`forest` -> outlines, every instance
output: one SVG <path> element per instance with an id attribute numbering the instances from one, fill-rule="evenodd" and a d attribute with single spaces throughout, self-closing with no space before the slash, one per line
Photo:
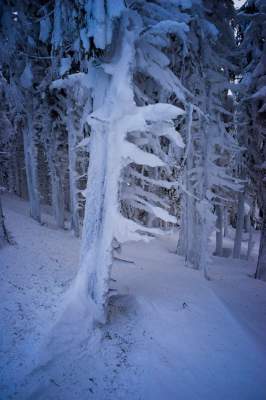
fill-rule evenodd
<path id="1" fill-rule="evenodd" d="M 234 1 L 230 0 L 0 0 L 0 292 L 2 297 L 0 331 L 0 399 L 39 400 L 127 399 L 212 400 L 262 400 L 266 398 L 265 368 L 266 364 L 266 6 L 265 0 Z"/>

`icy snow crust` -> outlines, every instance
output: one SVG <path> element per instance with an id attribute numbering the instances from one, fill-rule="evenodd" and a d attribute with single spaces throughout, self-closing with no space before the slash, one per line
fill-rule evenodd
<path id="1" fill-rule="evenodd" d="M 80 242 L 68 232 L 54 230 L 49 214 L 45 216 L 45 224 L 41 226 L 28 217 L 28 204 L 8 194 L 3 201 L 7 224 L 18 245 L 8 246 L 0 250 L 0 291 L 1 295 L 0 348 L 0 399 L 64 400 L 111 399 L 225 400 L 264 400 L 266 396 L 266 337 L 266 286 L 264 282 L 252 279 L 247 275 L 254 272 L 254 262 L 237 261 L 226 258 L 213 257 L 212 264 L 209 268 L 210 281 L 203 280 L 201 273 L 184 267 L 184 261 L 174 253 L 177 238 L 172 236 L 147 243 L 140 242 L 124 244 L 121 259 L 132 262 L 118 261 L 114 268 L 112 276 L 113 289 L 118 289 L 111 299 L 109 321 L 105 327 L 96 327 L 94 335 L 79 314 L 67 315 L 64 324 L 53 325 L 60 314 L 65 294 L 77 271 Z"/>

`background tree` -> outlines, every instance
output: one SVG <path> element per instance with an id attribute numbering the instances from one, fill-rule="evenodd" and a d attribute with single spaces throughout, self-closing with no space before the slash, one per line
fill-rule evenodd
<path id="1" fill-rule="evenodd" d="M 242 117 L 239 124 L 239 129 L 241 129 L 241 134 L 245 135 L 247 147 L 246 155 L 247 159 L 248 172 L 252 189 L 256 194 L 256 202 L 260 211 L 261 219 L 261 236 L 256 277 L 262 279 L 266 280 L 266 181 L 265 176 L 266 166 L 265 162 L 266 158 L 266 138 L 265 134 L 266 130 L 266 105 L 265 101 L 266 95 L 266 47 L 265 43 L 266 25 L 266 6 L 264 1 L 251 1 L 246 2 L 238 14 L 240 26 L 239 37 L 241 50 L 244 57 L 242 78 L 239 85 L 239 92 L 241 97 Z"/>

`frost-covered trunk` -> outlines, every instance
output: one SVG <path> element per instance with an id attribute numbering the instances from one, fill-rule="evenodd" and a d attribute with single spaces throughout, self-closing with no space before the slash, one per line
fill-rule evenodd
<path id="1" fill-rule="evenodd" d="M 188 144 L 185 175 L 186 183 L 186 191 L 185 220 L 186 244 L 185 242 L 186 263 L 191 266 L 197 267 L 197 249 L 196 245 L 197 237 L 197 226 L 195 204 L 195 200 L 193 196 L 193 186 L 191 182 L 191 172 L 194 166 L 193 163 L 193 143 L 191 135 L 193 108 L 191 104 L 188 107 L 188 115 L 187 132 Z"/>
<path id="2" fill-rule="evenodd" d="M 80 234 L 80 228 L 78 208 L 77 186 L 76 175 L 76 161 L 77 155 L 76 148 L 77 144 L 76 131 L 72 123 L 71 118 L 71 114 L 69 111 L 66 118 L 66 122 L 68 133 L 68 147 L 69 169 L 69 186 L 70 204 L 71 224 L 71 228 L 74 232 L 78 238 Z"/>
<path id="3" fill-rule="evenodd" d="M 41 221 L 40 199 L 39 190 L 38 174 L 37 165 L 37 151 L 35 141 L 34 129 L 33 124 L 33 116 L 32 103 L 30 108 L 28 105 L 28 108 L 26 118 L 26 125 L 23 130 L 24 151 L 27 182 L 29 200 L 30 204 L 30 213 L 31 217 L 39 222 Z M 29 104 L 30 102 L 29 98 L 28 100 Z"/>
<path id="4" fill-rule="evenodd" d="M 181 226 L 180 235 L 177 248 L 177 253 L 180 255 L 185 256 L 185 261 L 186 265 L 195 268 L 197 261 L 197 249 L 196 245 L 197 231 L 197 226 L 196 228 L 197 221 L 195 220 L 196 216 L 195 207 L 195 200 L 193 197 L 193 191 L 192 187 L 189 173 L 193 166 L 192 156 L 189 152 L 185 168 L 184 175 L 185 189 L 185 193 L 183 193 L 182 206 Z"/>
<path id="5" fill-rule="evenodd" d="M 245 197 L 245 193 L 241 192 L 238 197 L 238 202 L 237 221 L 236 230 L 234 243 L 233 256 L 235 258 L 240 258 L 242 241 L 242 237 L 244 224 L 244 216 L 245 209 L 244 211 Z"/>
<path id="6" fill-rule="evenodd" d="M 104 321 L 106 317 L 106 308 L 109 291 L 109 282 L 113 257 L 112 253 L 115 227 L 119 213 L 118 206 L 118 196 L 119 180 L 121 172 L 123 155 L 123 144 L 126 132 L 124 126 L 123 119 L 132 106 L 133 98 L 131 84 L 130 64 L 133 54 L 133 34 L 126 33 L 123 39 L 124 43 L 118 58 L 115 58 L 115 62 L 105 66 L 108 72 L 103 72 L 99 84 L 105 93 L 94 93 L 94 107 L 100 109 L 98 117 L 97 111 L 88 118 L 92 129 L 90 143 L 90 157 L 88 174 L 85 213 L 82 236 L 81 265 L 76 280 L 76 288 L 82 296 L 82 301 L 87 301 L 88 297 L 96 304 L 97 313 L 95 320 Z M 100 75 L 103 69 L 99 69 L 96 74 Z"/>
<path id="7" fill-rule="evenodd" d="M 264 207 L 263 214 L 263 219 L 261 231 L 260 245 L 258 259 L 257 267 L 256 271 L 255 278 L 260 279 L 266 281 L 266 207 Z"/>
<path id="8" fill-rule="evenodd" d="M 185 260 L 187 265 L 195 268 L 197 264 L 197 249 L 195 246 L 195 240 L 197 236 L 197 221 L 195 221 L 195 200 L 192 196 L 193 190 L 191 186 L 191 182 L 189 174 L 190 171 L 193 167 L 192 156 L 193 155 L 189 154 L 187 162 L 186 173 L 186 182 L 187 192 L 185 195 L 186 197 L 185 212 Z"/>
<path id="9" fill-rule="evenodd" d="M 224 219 L 224 223 L 223 221 L 224 227 L 224 237 L 227 237 L 228 236 L 228 232 L 229 220 L 228 210 L 225 206 L 224 208 L 224 213 L 223 211 Z"/>
<path id="10" fill-rule="evenodd" d="M 209 175 L 210 161 L 209 163 L 212 142 L 211 144 L 212 139 L 209 133 L 212 127 L 211 122 L 208 123 L 202 116 L 201 121 L 201 127 L 203 136 L 202 151 L 202 157 L 203 179 L 201 193 L 201 200 L 198 205 L 198 209 L 200 217 L 200 222 L 199 229 L 200 227 L 199 235 L 198 239 L 200 244 L 199 247 L 200 248 L 199 255 L 199 269 L 204 270 L 204 275 L 207 279 L 208 250 L 208 245 L 210 232 L 212 224 L 212 216 L 210 210 L 210 206 L 209 201 L 207 197 L 207 193 L 210 185 L 209 179 Z M 211 96 L 210 89 L 206 87 L 206 93 L 205 97 L 206 105 L 206 112 L 210 111 L 210 100 Z"/>
<path id="11" fill-rule="evenodd" d="M 215 254 L 218 256 L 222 256 L 223 254 L 223 219 L 224 221 L 223 214 L 223 208 L 221 205 L 217 205 L 216 208 L 216 218 L 217 216 L 216 223 L 216 247 Z"/>
<path id="12" fill-rule="evenodd" d="M 86 286 L 82 289 L 89 295 L 98 307 L 98 318 L 103 319 L 105 312 L 105 307 L 108 297 L 110 273 L 112 262 L 112 252 L 113 230 L 115 205 L 117 201 L 119 174 L 120 167 L 116 163 L 114 155 L 117 150 L 116 142 L 113 138 L 115 132 L 107 132 L 103 127 L 93 134 L 90 147 L 91 151 L 90 164 L 88 174 L 88 184 L 83 232 L 83 241 L 81 257 L 81 267 L 79 275 L 80 285 Z M 117 179 L 113 176 L 116 170 Z"/>
<path id="13" fill-rule="evenodd" d="M 60 175 L 56 172 L 56 169 L 54 165 L 50 167 L 51 184 L 52 190 L 52 204 L 53 212 L 57 227 L 60 228 L 64 229 L 64 194 Z"/>
<path id="14" fill-rule="evenodd" d="M 187 146 L 184 158 L 185 158 L 184 177 L 184 190 L 182 202 L 182 207 L 181 224 L 180 235 L 178 244 L 177 249 L 177 254 L 185 256 L 185 261 L 186 265 L 195 268 L 197 260 L 197 249 L 195 246 L 195 239 L 197 236 L 196 227 L 197 221 L 195 220 L 196 216 L 195 204 L 195 200 L 193 196 L 193 188 L 191 182 L 191 176 L 190 174 L 193 168 L 193 144 L 191 136 L 192 118 L 193 109 L 192 105 L 188 105 L 187 110 L 187 117 L 188 115 L 187 124 Z"/>
<path id="15" fill-rule="evenodd" d="M 179 237 L 176 251 L 178 255 L 183 256 L 185 255 L 186 234 L 186 226 L 185 222 L 186 208 L 186 199 L 184 194 L 181 201 L 181 215 L 180 222 Z"/>

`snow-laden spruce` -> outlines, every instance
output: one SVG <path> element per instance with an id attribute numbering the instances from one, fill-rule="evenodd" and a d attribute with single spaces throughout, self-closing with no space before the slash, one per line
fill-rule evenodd
<path id="1" fill-rule="evenodd" d="M 118 41 L 119 45 L 114 51 L 111 62 L 102 64 L 96 67 L 91 63 L 88 73 L 79 79 L 86 81 L 85 85 L 91 87 L 94 104 L 94 111 L 88 115 L 87 122 L 91 128 L 91 132 L 89 144 L 90 156 L 85 214 L 83 229 L 83 240 L 81 258 L 81 266 L 75 285 L 78 292 L 84 293 L 84 302 L 89 294 L 98 307 L 100 312 L 104 311 L 109 292 L 109 280 L 115 243 L 142 238 L 144 233 L 153 234 L 160 231 L 142 226 L 122 216 L 120 211 L 119 194 L 122 168 L 126 168 L 131 163 L 153 167 L 164 166 L 165 162 L 154 154 L 146 152 L 135 144 L 127 140 L 127 136 L 132 132 L 145 132 L 150 131 L 154 134 L 164 135 L 179 146 L 183 144 L 171 121 L 181 114 L 183 110 L 169 104 L 160 103 L 144 106 L 137 106 L 134 99 L 133 82 L 133 74 L 135 66 L 135 55 L 138 36 L 141 29 L 138 17 L 135 13 L 125 12 L 122 17 L 118 34 Z M 176 219 L 161 208 L 150 205 L 150 211 L 161 219 L 174 223 Z M 157 133 L 156 124 L 160 124 L 161 132 Z"/>
<path id="2" fill-rule="evenodd" d="M 237 69 L 234 63 L 236 59 L 233 26 L 234 11 L 231 2 L 219 3 L 207 1 L 203 4 L 196 2 L 189 8 L 190 23 L 186 50 L 188 57 L 179 58 L 175 67 L 182 77 L 182 82 L 192 95 L 188 96 L 187 119 L 182 129 L 186 142 L 186 149 L 182 163 L 182 181 L 181 186 L 183 190 L 181 216 L 181 232 L 177 250 L 179 254 L 184 255 L 187 265 L 201 269 L 206 270 L 208 262 L 208 239 L 214 228 L 215 220 L 213 213 L 214 208 L 217 216 L 216 227 L 217 233 L 216 254 L 221 256 L 223 252 L 223 211 L 231 207 L 232 196 L 243 188 L 241 183 L 233 173 L 234 160 L 240 149 L 234 137 L 233 108 L 233 102 L 228 90 L 231 84 L 231 78 Z M 218 15 L 224 15 L 222 21 Z"/>

